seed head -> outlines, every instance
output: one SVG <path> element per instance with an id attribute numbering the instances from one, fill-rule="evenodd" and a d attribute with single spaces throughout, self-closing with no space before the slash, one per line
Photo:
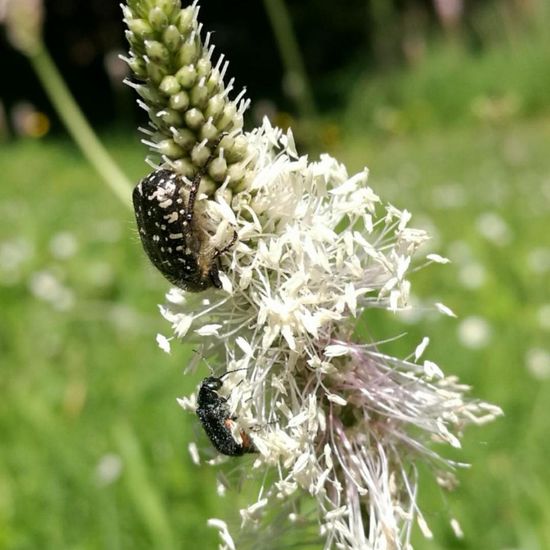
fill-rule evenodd
<path id="1" fill-rule="evenodd" d="M 146 137 L 143 141 L 154 154 L 152 164 L 163 164 L 185 177 L 192 178 L 209 158 L 217 144 L 218 158 L 203 175 L 201 190 L 209 195 L 223 185 L 231 189 L 239 185 L 247 177 L 250 154 L 242 139 L 243 115 L 249 104 L 244 98 L 244 90 L 233 99 L 229 97 L 233 89 L 233 79 L 226 85 L 224 80 L 228 65 L 222 56 L 214 60 L 214 47 L 210 45 L 210 32 L 204 38 L 200 35 L 202 26 L 197 19 L 199 8 L 196 2 L 183 9 L 179 0 L 130 0 L 122 7 L 125 22 L 128 28 L 126 35 L 130 47 L 129 56 L 125 59 L 134 74 L 126 83 L 134 88 L 139 96 L 138 104 L 146 111 L 149 119 L 148 127 L 143 129 Z"/>

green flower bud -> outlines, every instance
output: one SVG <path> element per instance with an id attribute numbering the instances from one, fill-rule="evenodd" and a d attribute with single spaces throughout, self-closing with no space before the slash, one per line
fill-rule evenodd
<path id="1" fill-rule="evenodd" d="M 159 7 L 153 7 L 149 12 L 148 19 L 153 29 L 158 32 L 163 30 L 168 24 L 168 17 L 166 13 Z"/>
<path id="2" fill-rule="evenodd" d="M 226 157 L 229 162 L 233 163 L 242 161 L 245 157 L 247 153 L 248 145 L 247 139 L 244 135 L 240 134 L 235 139 L 232 148 L 226 150 Z"/>
<path id="3" fill-rule="evenodd" d="M 216 94 L 209 99 L 205 112 L 206 116 L 211 117 L 216 120 L 222 113 L 227 101 L 221 94 Z"/>
<path id="4" fill-rule="evenodd" d="M 198 130 L 201 127 L 205 120 L 203 113 L 199 109 L 193 108 L 188 110 L 185 114 L 185 122 L 187 123 L 188 127 L 194 130 Z"/>
<path id="5" fill-rule="evenodd" d="M 176 15 L 176 12 L 179 8 L 181 4 L 179 0 L 155 0 L 155 3 L 167 16 L 170 19 Z"/>
<path id="6" fill-rule="evenodd" d="M 128 27 L 135 36 L 141 40 L 149 38 L 152 36 L 153 31 L 150 24 L 146 20 L 142 19 L 131 19 L 127 21 Z"/>
<path id="7" fill-rule="evenodd" d="M 244 134 L 239 134 L 235 139 L 234 147 L 233 149 L 238 156 L 242 159 L 246 156 L 248 149 L 248 141 Z"/>
<path id="8" fill-rule="evenodd" d="M 208 79 L 206 83 L 206 87 L 207 87 L 210 95 L 217 93 L 221 86 L 222 82 L 220 72 L 214 69 Z"/>
<path id="9" fill-rule="evenodd" d="M 208 76 L 210 73 L 212 69 L 212 65 L 210 60 L 206 58 L 200 58 L 197 62 L 197 71 L 200 76 Z"/>
<path id="10" fill-rule="evenodd" d="M 152 82 L 157 86 L 161 83 L 163 79 L 167 74 L 167 70 L 160 65 L 152 62 L 146 63 L 146 71 L 147 75 Z"/>
<path id="11" fill-rule="evenodd" d="M 177 26 L 182 35 L 186 35 L 190 33 L 193 29 L 195 24 L 195 10 L 191 5 L 186 8 L 181 10 L 177 19 Z"/>
<path id="12" fill-rule="evenodd" d="M 211 178 L 207 176 L 202 176 L 199 187 L 199 192 L 209 196 L 213 196 L 218 186 L 216 184 Z"/>
<path id="13" fill-rule="evenodd" d="M 160 91 L 164 93 L 165 95 L 170 96 L 177 94 L 180 90 L 180 85 L 177 79 L 173 75 L 169 75 L 164 77 L 159 87 Z"/>
<path id="14" fill-rule="evenodd" d="M 183 176 L 189 178 L 189 179 L 193 177 L 196 171 L 196 168 L 192 162 L 188 159 L 184 158 L 180 158 L 171 162 L 171 165 L 174 170 Z"/>
<path id="15" fill-rule="evenodd" d="M 191 159 L 195 165 L 202 167 L 206 163 L 209 158 L 211 154 L 210 148 L 205 145 L 201 143 L 197 143 L 193 149 L 191 153 Z"/>
<path id="16" fill-rule="evenodd" d="M 178 61 L 180 65 L 188 65 L 196 63 L 199 54 L 199 50 L 198 45 L 196 40 L 188 40 L 183 43 L 178 53 Z"/>
<path id="17" fill-rule="evenodd" d="M 219 134 L 218 129 L 209 118 L 202 126 L 200 130 L 199 136 L 202 140 L 206 139 L 209 141 L 213 141 Z"/>
<path id="18" fill-rule="evenodd" d="M 186 151 L 190 151 L 196 143 L 197 139 L 194 133 L 187 129 L 183 128 L 172 131 L 172 135 L 175 142 Z"/>
<path id="19" fill-rule="evenodd" d="M 128 65 L 130 69 L 138 78 L 143 79 L 147 76 L 147 70 L 146 65 L 142 58 L 138 58 L 132 57 L 125 60 Z"/>
<path id="20" fill-rule="evenodd" d="M 182 87 L 188 89 L 195 85 L 196 80 L 197 82 L 198 75 L 193 65 L 186 65 L 179 70 L 175 75 L 179 82 Z"/>
<path id="21" fill-rule="evenodd" d="M 147 55 L 151 61 L 161 64 L 168 65 L 170 58 L 168 50 L 163 44 L 157 41 L 153 40 L 146 40 L 144 43 Z"/>
<path id="22" fill-rule="evenodd" d="M 174 159 L 178 159 L 182 157 L 183 153 L 182 148 L 177 145 L 172 139 L 166 139 L 156 144 L 156 148 L 161 155 Z"/>
<path id="23" fill-rule="evenodd" d="M 165 108 L 156 115 L 163 121 L 166 126 L 170 127 L 175 126 L 173 127 L 178 127 L 182 125 L 183 120 L 181 114 L 174 110 L 173 109 Z"/>
<path id="24" fill-rule="evenodd" d="M 169 102 L 170 107 L 173 109 L 182 111 L 187 109 L 189 105 L 189 98 L 188 94 L 184 91 L 180 91 L 180 92 L 170 97 Z"/>
<path id="25" fill-rule="evenodd" d="M 224 150 L 228 150 L 233 148 L 234 146 L 234 138 L 226 134 L 227 135 L 224 135 L 219 144 L 219 149 L 223 148 Z"/>
<path id="26" fill-rule="evenodd" d="M 237 112 L 235 116 L 233 118 L 233 128 L 242 128 L 244 123 L 243 115 L 239 112 Z"/>
<path id="27" fill-rule="evenodd" d="M 239 182 L 243 177 L 245 172 L 244 168 L 241 163 L 236 162 L 230 165 L 227 170 L 230 181 L 235 182 Z"/>
<path id="28" fill-rule="evenodd" d="M 237 110 L 237 106 L 233 103 L 226 103 L 223 110 L 222 114 L 219 120 L 217 120 L 217 125 L 220 130 L 230 129 L 235 126 L 233 123 Z"/>
<path id="29" fill-rule="evenodd" d="M 210 163 L 208 167 L 208 173 L 215 182 L 222 183 L 225 179 L 227 175 L 228 169 L 226 160 L 222 157 L 215 157 Z"/>
<path id="30" fill-rule="evenodd" d="M 182 43 L 182 39 L 181 35 L 179 31 L 175 25 L 170 25 L 164 30 L 163 37 L 163 41 L 169 51 L 173 53 L 177 51 Z"/>
<path id="31" fill-rule="evenodd" d="M 131 20 L 135 18 L 139 18 L 138 16 L 134 16 L 134 12 L 128 6 L 124 4 L 120 4 L 121 9 L 123 14 L 123 21 L 127 26 Z"/>
<path id="32" fill-rule="evenodd" d="M 191 105 L 202 108 L 206 105 L 208 98 L 208 89 L 203 85 L 198 85 L 193 87 L 191 91 L 190 95 Z"/>
<path id="33" fill-rule="evenodd" d="M 125 30 L 125 36 L 128 42 L 135 48 L 139 48 L 141 45 L 141 39 L 133 32 L 129 30 Z"/>

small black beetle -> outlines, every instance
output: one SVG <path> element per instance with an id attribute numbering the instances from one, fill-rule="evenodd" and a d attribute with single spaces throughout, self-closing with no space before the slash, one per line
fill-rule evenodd
<path id="1" fill-rule="evenodd" d="M 155 267 L 173 284 L 187 291 L 200 292 L 212 286 L 222 288 L 219 276 L 219 256 L 231 248 L 237 237 L 236 231 L 230 243 L 219 250 L 211 248 L 208 235 L 201 226 L 202 220 L 195 215 L 195 202 L 200 182 L 213 155 L 208 160 L 195 176 L 189 185 L 182 176 L 171 170 L 164 168 L 156 170 L 141 180 L 133 190 L 133 202 L 138 229 L 144 250 Z M 187 193 L 187 204 L 185 204 L 185 193 Z"/>
<path id="2" fill-rule="evenodd" d="M 226 403 L 228 398 L 221 397 L 217 392 L 223 385 L 223 377 L 233 371 L 229 371 L 220 377 L 209 376 L 202 381 L 198 394 L 197 402 L 198 406 L 196 412 L 205 432 L 213 445 L 221 453 L 230 456 L 241 456 L 247 453 L 254 453 L 258 452 L 249 435 L 243 431 L 239 431 L 243 443 L 238 443 L 233 436 L 231 429 L 236 418 L 230 416 Z"/>

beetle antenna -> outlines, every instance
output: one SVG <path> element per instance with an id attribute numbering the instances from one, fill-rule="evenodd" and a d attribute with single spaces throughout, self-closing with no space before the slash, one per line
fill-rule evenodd
<path id="1" fill-rule="evenodd" d="M 192 349 L 193 352 L 200 356 L 200 360 L 201 359 L 204 361 L 211 373 L 212 374 L 214 374 L 214 370 L 210 364 L 208 362 L 201 352 L 195 349 Z"/>
<path id="2" fill-rule="evenodd" d="M 236 372 L 250 369 L 250 367 L 245 367 L 247 368 L 240 368 L 227 371 L 220 376 L 220 380 L 222 379 L 229 374 Z"/>

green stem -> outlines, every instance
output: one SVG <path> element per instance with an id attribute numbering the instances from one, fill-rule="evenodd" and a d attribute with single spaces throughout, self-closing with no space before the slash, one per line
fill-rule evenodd
<path id="1" fill-rule="evenodd" d="M 296 37 L 293 31 L 289 13 L 283 0 L 264 0 L 264 5 L 272 26 L 281 56 L 286 69 L 287 75 L 296 82 L 292 89 L 302 117 L 311 119 L 316 117 L 316 108 L 314 99 Z"/>
<path id="2" fill-rule="evenodd" d="M 119 423 L 112 428 L 112 432 L 125 466 L 125 477 L 127 489 L 131 499 L 146 528 L 148 529 L 154 548 L 161 550 L 172 550 L 176 547 L 166 508 L 156 487 L 149 479 L 147 473 L 147 465 L 135 433 L 127 423 Z"/>
<path id="3" fill-rule="evenodd" d="M 130 182 L 113 160 L 99 140 L 82 113 L 45 47 L 41 46 L 34 51 L 29 57 L 32 65 L 58 114 L 72 137 L 79 147 L 86 158 L 113 192 L 128 208 L 131 204 L 130 197 L 132 186 Z"/>

